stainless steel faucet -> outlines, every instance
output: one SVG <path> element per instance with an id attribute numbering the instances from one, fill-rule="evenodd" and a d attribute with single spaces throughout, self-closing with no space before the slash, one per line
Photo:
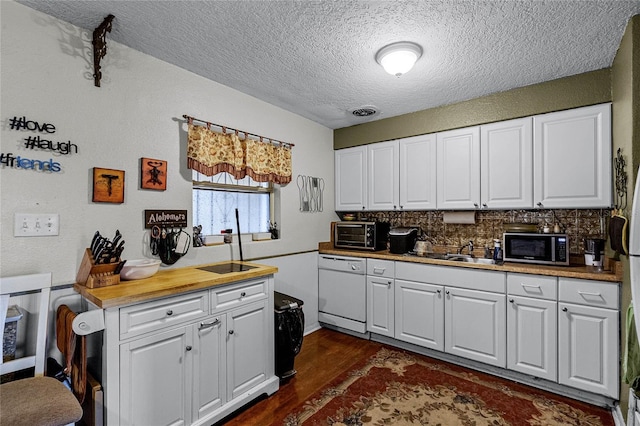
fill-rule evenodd
<path id="1" fill-rule="evenodd" d="M 474 246 L 472 239 L 471 241 L 470 239 L 469 243 L 462 246 L 458 249 L 458 254 L 462 254 L 462 251 L 465 249 L 463 248 L 468 248 L 468 254 L 471 255 L 473 254 Z"/>

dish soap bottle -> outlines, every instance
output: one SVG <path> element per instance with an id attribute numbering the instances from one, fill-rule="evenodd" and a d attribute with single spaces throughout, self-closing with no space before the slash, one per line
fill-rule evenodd
<path id="1" fill-rule="evenodd" d="M 496 264 L 502 264 L 503 262 L 503 254 L 501 246 L 501 241 L 498 239 L 494 239 L 494 243 L 493 258 Z"/>

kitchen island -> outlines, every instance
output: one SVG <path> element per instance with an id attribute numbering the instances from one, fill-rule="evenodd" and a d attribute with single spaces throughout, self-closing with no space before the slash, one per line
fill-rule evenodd
<path id="1" fill-rule="evenodd" d="M 103 386 L 105 425 L 154 424 L 202 425 L 215 423 L 262 394 L 273 394 L 279 388 L 279 380 L 274 371 L 274 330 L 273 299 L 275 267 L 246 262 L 222 262 L 214 264 L 172 269 L 160 272 L 149 278 L 124 282 L 112 286 L 89 289 L 77 283 L 74 288 L 83 296 L 89 310 L 103 309 L 105 326 L 102 337 L 88 353 L 96 352 L 90 363 Z"/>

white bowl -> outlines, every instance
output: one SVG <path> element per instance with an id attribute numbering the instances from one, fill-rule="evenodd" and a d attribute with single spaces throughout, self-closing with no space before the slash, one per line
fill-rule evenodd
<path id="1" fill-rule="evenodd" d="M 152 259 L 136 259 L 132 260 L 127 260 L 120 273 L 121 280 L 133 280 L 147 278 L 153 276 L 158 271 L 161 261 Z"/>

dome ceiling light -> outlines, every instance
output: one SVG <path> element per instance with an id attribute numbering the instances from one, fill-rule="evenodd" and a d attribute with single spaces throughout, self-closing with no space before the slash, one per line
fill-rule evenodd
<path id="1" fill-rule="evenodd" d="M 389 74 L 399 77 L 412 69 L 415 63 L 422 56 L 422 48 L 418 44 L 411 42 L 396 42 L 388 45 L 380 49 L 376 54 L 375 59 L 385 70 Z"/>

